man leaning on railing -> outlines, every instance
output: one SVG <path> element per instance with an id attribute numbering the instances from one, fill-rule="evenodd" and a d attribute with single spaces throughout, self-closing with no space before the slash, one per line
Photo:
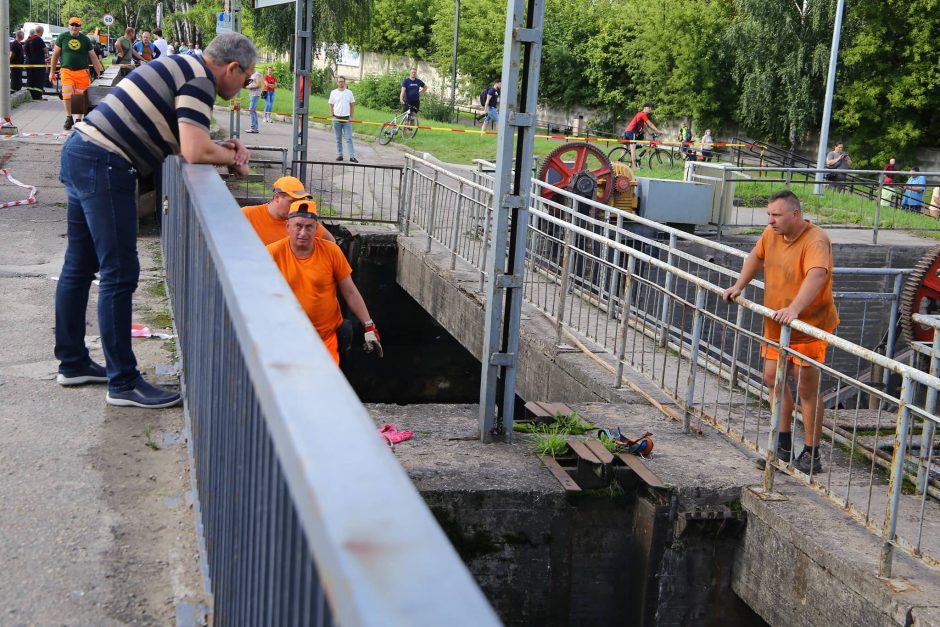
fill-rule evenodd
<path id="1" fill-rule="evenodd" d="M 735 284 L 723 292 L 723 298 L 727 303 L 738 297 L 763 266 L 765 289 L 764 305 L 774 311 L 772 318 L 764 318 L 764 336 L 770 342 L 779 342 L 781 326 L 797 319 L 827 332 L 833 332 L 839 322 L 832 291 L 832 249 L 830 240 L 823 230 L 803 218 L 799 199 L 788 189 L 772 195 L 767 208 L 768 225 L 755 246 L 745 260 L 739 277 Z M 794 402 L 787 382 L 790 375 L 795 374 L 805 431 L 805 446 L 793 465 L 806 474 L 823 472 L 819 449 L 824 410 L 819 394 L 820 373 L 812 364 L 792 355 L 788 355 L 776 458 L 789 462 L 792 458 L 792 417 Z M 827 343 L 793 330 L 790 347 L 793 351 L 820 363 L 824 362 Z M 768 343 L 761 346 L 761 355 L 764 359 L 763 380 L 770 390 L 772 405 L 779 350 Z M 793 364 L 800 368 L 794 373 Z"/>
<path id="2" fill-rule="evenodd" d="M 61 178 L 68 196 L 67 250 L 56 293 L 56 356 L 60 361 L 58 379 L 60 386 L 108 382 L 107 404 L 151 408 L 169 407 L 180 402 L 181 394 L 156 388 L 141 378 L 131 343 L 132 295 L 138 284 L 136 188 L 138 177 L 150 176 L 170 154 L 180 154 L 187 162 L 226 165 L 234 175 L 247 176 L 249 153 L 237 139 L 216 143 L 209 137 L 209 125 L 216 94 L 227 100 L 235 96 L 253 73 L 257 54 L 250 40 L 237 32 L 216 36 L 202 57 L 166 56 L 141 67 L 123 79 L 85 120 L 76 124 L 61 153 Z M 85 313 L 90 287 L 96 271 L 100 276 L 98 317 L 107 368 L 92 361 L 85 343 Z"/>

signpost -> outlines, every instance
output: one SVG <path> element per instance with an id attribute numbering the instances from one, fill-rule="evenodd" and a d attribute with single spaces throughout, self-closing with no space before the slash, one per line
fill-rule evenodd
<path id="1" fill-rule="evenodd" d="M 107 33 L 108 41 L 106 45 L 105 51 L 110 53 L 110 46 L 111 42 L 110 31 L 110 27 L 114 24 L 115 18 L 109 13 L 105 13 L 102 17 L 102 22 L 107 28 Z"/>

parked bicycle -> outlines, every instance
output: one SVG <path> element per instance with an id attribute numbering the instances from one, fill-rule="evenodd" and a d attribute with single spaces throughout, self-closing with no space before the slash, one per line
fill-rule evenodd
<path id="1" fill-rule="evenodd" d="M 649 143 L 637 144 L 635 149 L 637 166 L 641 168 L 645 165 L 651 169 L 666 167 L 673 167 L 675 158 L 683 159 L 681 155 L 677 156 L 671 148 L 662 146 L 661 142 L 657 142 L 658 134 L 652 134 Z M 622 162 L 630 160 L 630 151 L 629 142 L 618 145 L 609 151 L 608 158 L 612 161 L 618 161 Z"/>
<path id="2" fill-rule="evenodd" d="M 418 130 L 418 121 L 417 112 L 411 107 L 406 107 L 405 110 L 398 114 L 391 120 L 383 124 L 379 131 L 377 139 L 378 143 L 382 145 L 386 145 L 394 139 L 397 134 L 401 134 L 402 139 L 406 140 L 414 138 Z"/>

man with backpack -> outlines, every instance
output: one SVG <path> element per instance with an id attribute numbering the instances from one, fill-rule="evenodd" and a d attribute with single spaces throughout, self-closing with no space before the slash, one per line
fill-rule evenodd
<path id="1" fill-rule="evenodd" d="M 480 95 L 480 104 L 482 105 L 484 113 L 481 128 L 481 134 L 485 132 L 486 125 L 489 120 L 495 125 L 498 121 L 498 114 L 501 80 L 497 79 L 492 86 L 484 90 Z"/>

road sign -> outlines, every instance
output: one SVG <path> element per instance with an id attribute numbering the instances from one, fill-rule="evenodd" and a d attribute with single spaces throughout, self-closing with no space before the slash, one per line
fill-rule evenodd
<path id="1" fill-rule="evenodd" d="M 286 4 L 295 2 L 297 0 L 256 0 L 254 5 L 255 9 L 282 4 Z"/>
<path id="2" fill-rule="evenodd" d="M 104 25 L 109 27 L 114 24 L 115 19 L 114 18 L 111 14 L 107 13 L 102 16 L 102 21 Z"/>

